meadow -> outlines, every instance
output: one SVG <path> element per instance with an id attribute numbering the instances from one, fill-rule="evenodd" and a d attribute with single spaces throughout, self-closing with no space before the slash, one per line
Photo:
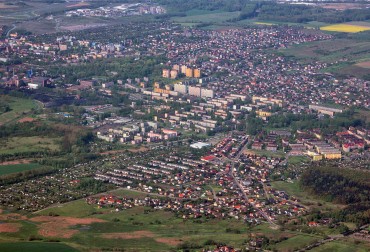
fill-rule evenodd
<path id="1" fill-rule="evenodd" d="M 24 251 L 47 251 L 47 249 L 58 251 L 73 251 L 77 249 L 81 251 L 102 250 L 113 250 L 118 249 L 132 251 L 167 251 L 175 249 L 191 248 L 195 251 L 212 246 L 212 242 L 224 243 L 239 248 L 247 247 L 247 241 L 256 235 L 263 235 L 271 239 L 276 240 L 285 237 L 283 241 L 271 245 L 270 249 L 281 251 L 290 251 L 294 249 L 302 248 L 315 241 L 324 238 L 319 235 L 314 235 L 293 231 L 271 229 L 267 223 L 263 223 L 257 226 L 250 227 L 242 221 L 231 218 L 223 220 L 201 218 L 196 220 L 189 219 L 185 220 L 171 211 L 157 210 L 146 207 L 139 206 L 124 210 L 118 211 L 111 207 L 100 208 L 96 205 L 89 205 L 82 199 L 54 206 L 23 217 L 18 217 L 18 221 L 13 219 L 10 223 L 17 223 L 21 226 L 17 232 L 9 233 L 0 233 L 0 251 L 10 251 L 5 249 L 25 248 Z M 146 193 L 135 192 L 125 189 L 118 189 L 105 194 L 132 197 L 145 197 Z M 322 245 L 342 249 L 355 246 L 346 240 L 340 243 Z M 61 236 L 50 236 L 46 231 L 51 225 L 53 232 Z M 300 193 L 294 184 L 285 187 Z M 34 242 L 25 242 L 23 242 L 33 236 Z M 48 243 L 51 241 L 58 241 L 58 243 Z M 359 252 L 364 250 L 354 250 Z"/>
<path id="2" fill-rule="evenodd" d="M 49 251 L 58 252 L 72 252 L 79 251 L 65 244 L 57 243 L 35 242 L 20 242 L 18 243 L 0 243 L 0 251 L 5 252 L 23 251 L 32 252 L 51 252 Z"/>
<path id="3" fill-rule="evenodd" d="M 306 192 L 303 191 L 300 187 L 298 181 L 293 181 L 292 183 L 283 181 L 273 181 L 275 182 L 271 182 L 271 186 L 276 189 L 279 190 L 284 191 L 288 194 L 295 197 L 300 199 L 301 204 L 302 204 L 308 207 L 313 206 L 317 208 L 319 208 L 323 211 L 329 211 L 332 209 L 336 209 L 345 207 L 343 205 L 335 204 L 317 198 L 310 195 Z"/>
<path id="4" fill-rule="evenodd" d="M 288 161 L 287 163 L 292 165 L 297 164 L 299 164 L 303 162 L 310 162 L 310 158 L 305 156 L 290 156 L 288 157 Z"/>
<path id="5" fill-rule="evenodd" d="M 20 172 L 30 170 L 36 169 L 41 167 L 39 164 L 35 163 L 31 163 L 27 164 L 23 164 L 5 165 L 0 165 L 0 176 L 3 175 Z"/>
<path id="6" fill-rule="evenodd" d="M 309 251 L 316 252 L 325 252 L 329 251 L 344 252 L 349 252 L 347 251 L 356 252 L 364 252 L 369 251 L 370 247 L 360 243 L 346 242 L 346 243 L 339 241 L 332 241 L 334 242 L 326 243 Z"/>
<path id="7" fill-rule="evenodd" d="M 9 155 L 17 154 L 21 154 L 33 152 L 46 151 L 60 151 L 60 144 L 61 138 L 55 137 L 31 136 L 33 137 L 13 137 L 5 139 L 0 139 L 0 155 L 4 155 L 11 154 Z"/>
<path id="8" fill-rule="evenodd" d="M 188 25 L 192 23 L 200 24 L 203 23 L 208 23 L 217 24 L 224 23 L 229 20 L 235 18 L 239 16 L 240 12 L 206 12 L 194 11 L 187 13 L 187 16 L 183 17 L 173 17 L 172 20 L 173 21 L 177 23 L 184 24 Z"/>
<path id="9" fill-rule="evenodd" d="M 23 117 L 33 109 L 37 109 L 40 108 L 40 104 L 34 100 L 7 96 L 3 95 L 0 95 L 0 101 L 9 104 L 10 108 L 10 110 L 11 111 L 0 114 L 0 125 L 1 125 L 12 122 Z"/>
<path id="10" fill-rule="evenodd" d="M 370 59 L 370 42 L 367 40 L 360 40 L 350 38 L 335 38 L 331 40 L 318 41 L 292 46 L 286 49 L 284 49 L 278 51 L 286 56 L 293 56 L 304 62 L 312 62 L 314 59 L 322 62 L 339 62 L 339 63 L 322 70 L 322 72 L 328 72 L 336 74 L 356 76 L 361 78 L 369 74 L 368 62 Z"/>

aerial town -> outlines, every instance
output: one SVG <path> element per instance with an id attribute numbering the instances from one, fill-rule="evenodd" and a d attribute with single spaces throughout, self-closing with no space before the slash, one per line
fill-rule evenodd
<path id="1" fill-rule="evenodd" d="M 115 20 L 111 25 L 81 26 L 77 29 L 40 34 L 27 32 L 14 26 L 1 25 L 0 50 L 0 227 L 0 251 L 22 251 L 28 246 L 37 251 L 150 251 L 368 251 L 370 247 L 369 185 L 370 151 L 370 72 L 363 75 L 341 73 L 338 67 L 367 66 L 368 61 L 354 61 L 353 57 L 368 49 L 336 58 L 351 47 L 339 48 L 339 42 L 355 38 L 299 24 L 253 22 L 242 26 L 230 25 L 213 28 L 212 22 L 198 24 L 174 22 L 173 18 L 185 18 L 183 14 L 174 11 L 168 1 L 159 1 L 117 2 L 99 5 L 91 1 L 76 3 L 60 12 L 43 14 L 50 21 L 99 18 Z M 356 37 L 363 48 L 369 32 L 365 30 Z M 320 47 L 331 43 L 338 49 L 326 53 Z M 302 58 L 309 49 L 313 51 L 310 57 Z M 278 3 L 276 8 L 282 5 L 295 6 L 289 3 Z M 123 17 L 126 23 L 117 23 Z M 194 9 L 194 17 L 200 9 Z M 293 49 L 296 55 L 289 54 Z"/>

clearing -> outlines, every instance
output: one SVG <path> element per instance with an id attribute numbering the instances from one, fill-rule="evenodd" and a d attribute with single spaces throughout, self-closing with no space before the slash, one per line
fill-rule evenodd
<path id="1" fill-rule="evenodd" d="M 18 154 L 34 152 L 49 151 L 60 151 L 60 144 L 61 138 L 55 137 L 31 136 L 33 137 L 13 137 L 6 139 L 0 139 L 0 155 L 8 154 L 12 155 L 13 154 Z"/>
<path id="2" fill-rule="evenodd" d="M 34 100 L 14 97 L 2 95 L 0 95 L 0 103 L 5 103 L 9 105 L 10 106 L 10 110 L 11 111 L 0 114 L 0 125 L 2 125 L 19 119 L 29 113 L 32 109 L 36 109 L 40 108 L 40 106 L 38 102 Z"/>
<path id="3" fill-rule="evenodd" d="M 319 199 L 310 195 L 304 191 L 299 187 L 299 185 L 298 181 L 295 181 L 291 183 L 290 182 L 280 181 L 275 181 L 270 183 L 272 187 L 278 190 L 284 191 L 291 196 L 295 196 L 295 197 L 300 199 L 302 205 L 308 206 L 315 205 L 315 207 L 320 207 L 323 211 L 333 209 L 343 208 L 345 206 L 337 204 L 336 204 L 322 200 Z"/>

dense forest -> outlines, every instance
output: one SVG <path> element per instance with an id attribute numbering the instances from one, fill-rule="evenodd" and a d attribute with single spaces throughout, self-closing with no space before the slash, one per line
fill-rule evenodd
<path id="1" fill-rule="evenodd" d="M 326 9 L 314 6 L 285 4 L 278 3 L 267 1 L 232 0 L 216 0 L 212 1 L 194 0 L 185 1 L 179 0 L 159 0 L 159 3 L 164 5 L 170 9 L 170 13 L 178 15 L 182 13 L 184 14 L 188 11 L 194 9 L 213 11 L 239 11 L 241 12 L 238 18 L 229 21 L 236 21 L 256 17 L 261 20 L 265 20 L 282 22 L 303 23 L 314 21 L 329 23 L 337 23 L 353 21 L 362 21 L 370 19 L 370 10 L 365 8 L 361 9 L 354 9 L 342 11 L 339 11 L 331 9 Z"/>
<path id="2" fill-rule="evenodd" d="M 111 80 L 115 81 L 118 79 L 125 80 L 130 77 L 131 79 L 144 76 L 150 77 L 157 76 L 161 76 L 161 72 L 163 67 L 160 63 L 166 62 L 166 58 L 160 57 L 152 58 L 154 57 L 150 57 L 137 60 L 133 58 L 115 59 L 107 59 L 97 60 L 93 62 L 88 64 L 72 65 L 61 68 L 52 66 L 49 70 L 51 75 L 55 75 L 62 74 L 66 76 L 64 80 L 65 83 L 76 83 L 78 79 L 90 78 L 98 73 L 103 77 L 107 76 L 105 81 L 109 81 Z M 111 72 L 116 72 L 116 75 L 112 75 Z"/>
<path id="3" fill-rule="evenodd" d="M 316 165 L 311 165 L 313 166 L 305 170 L 300 179 L 300 184 L 303 189 L 308 192 L 326 200 L 339 204 L 347 205 L 347 207 L 332 213 L 328 213 L 329 217 L 335 218 L 339 221 L 347 221 L 357 223 L 359 226 L 370 222 L 370 183 L 369 179 L 370 175 L 369 171 L 339 168 L 331 165 L 320 166 Z"/>
<path id="4" fill-rule="evenodd" d="M 258 18 L 264 20 L 270 20 L 284 22 L 304 23 L 314 21 L 329 23 L 337 23 L 353 21 L 362 21 L 370 19 L 370 9 L 355 9 L 351 10 L 339 11 L 329 9 L 325 9 L 311 6 L 301 5 L 294 5 L 280 4 L 268 2 L 261 3 L 261 8 L 259 9 Z"/>

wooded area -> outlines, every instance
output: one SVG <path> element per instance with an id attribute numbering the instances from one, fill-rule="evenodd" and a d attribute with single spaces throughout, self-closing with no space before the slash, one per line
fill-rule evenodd
<path id="1" fill-rule="evenodd" d="M 313 165 L 311 167 L 305 170 L 300 179 L 300 183 L 303 189 L 312 194 L 331 202 L 348 205 L 347 207 L 341 210 L 324 214 L 339 221 L 345 221 L 357 223 L 359 226 L 370 222 L 370 189 L 369 172 L 365 171 L 350 169 L 340 169 L 336 167 L 327 165 L 323 166 Z"/>

